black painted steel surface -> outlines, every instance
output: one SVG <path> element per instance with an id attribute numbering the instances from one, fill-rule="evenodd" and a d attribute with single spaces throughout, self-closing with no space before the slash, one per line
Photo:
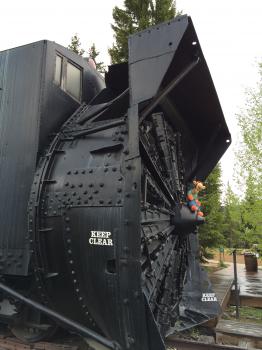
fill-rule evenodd
<path id="1" fill-rule="evenodd" d="M 108 338 L 117 341 L 124 349 L 145 350 L 157 350 L 164 349 L 163 337 L 180 327 L 182 318 L 187 327 L 208 319 L 218 312 L 217 304 L 202 308 L 192 305 L 206 289 L 188 275 L 199 271 L 196 253 L 197 247 L 192 235 L 196 233 L 197 220 L 184 204 L 187 183 L 196 177 L 204 179 L 229 145 L 230 137 L 212 81 L 190 18 L 183 16 L 129 37 L 129 63 L 111 66 L 105 78 L 106 88 L 98 80 L 97 85 L 101 91 L 89 103 L 82 103 L 56 132 L 49 145 L 41 146 L 28 206 L 28 229 L 25 243 L 29 244 L 30 266 L 26 280 L 14 280 L 5 275 L 5 282 L 26 291 L 30 297 L 73 320 L 101 333 Z M 51 328 L 51 323 L 26 313 L 26 309 L 18 304 L 16 313 L 20 322 L 40 328 L 42 323 Z M 190 286 L 191 279 L 191 289 L 198 289 L 191 300 L 183 294 L 184 286 Z M 187 312 L 181 313 L 181 299 Z"/>
<path id="2" fill-rule="evenodd" d="M 55 62 L 57 53 L 79 67 L 83 73 L 82 83 L 83 101 L 88 102 L 104 87 L 103 79 L 92 69 L 84 59 L 65 48 L 52 42 L 44 40 L 35 43 L 0 52 L 0 176 L 1 190 L 0 213 L 0 269 L 1 273 L 17 275 L 27 275 L 30 256 L 29 251 L 27 233 L 27 214 L 28 200 L 37 162 L 44 149 L 49 144 L 53 134 L 58 131 L 65 120 L 73 113 L 80 103 L 54 83 Z"/>

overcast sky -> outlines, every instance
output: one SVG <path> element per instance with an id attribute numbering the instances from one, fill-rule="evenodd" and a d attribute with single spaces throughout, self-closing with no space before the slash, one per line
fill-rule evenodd
<path id="1" fill-rule="evenodd" d="M 262 0 L 177 0 L 177 8 L 192 17 L 200 42 L 202 49 L 210 69 L 233 140 L 233 145 L 222 159 L 223 177 L 225 182 L 231 179 L 233 168 L 233 149 L 237 134 L 235 115 L 244 104 L 244 91 L 246 87 L 255 85 L 257 78 L 257 71 L 256 62 L 262 59 Z M 94 42 L 101 53 L 101 59 L 109 65 L 110 61 L 106 51 L 113 41 L 113 33 L 110 26 L 112 22 L 112 8 L 123 4 L 123 0 L 109 0 L 99 1 L 77 0 L 73 1 L 49 0 L 42 1 L 36 0 L 1 0 L 0 22 L 1 26 L 0 35 L 0 50 L 6 49 L 42 39 L 49 39 L 65 46 L 70 43 L 71 36 L 75 33 L 79 34 L 83 47 L 87 49 Z"/>

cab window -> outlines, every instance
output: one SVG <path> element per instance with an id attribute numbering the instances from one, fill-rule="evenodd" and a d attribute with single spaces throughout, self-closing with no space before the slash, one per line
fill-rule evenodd
<path id="1" fill-rule="evenodd" d="M 55 63 L 54 79 L 54 83 L 60 87 L 64 91 L 72 97 L 76 99 L 81 102 L 82 92 L 82 69 L 69 60 L 65 57 L 59 54 L 56 54 Z"/>
<path id="2" fill-rule="evenodd" d="M 69 62 L 67 62 L 66 68 L 67 72 L 66 77 L 66 82 L 65 89 L 67 92 L 78 100 L 81 100 L 81 70 L 74 65 Z"/>

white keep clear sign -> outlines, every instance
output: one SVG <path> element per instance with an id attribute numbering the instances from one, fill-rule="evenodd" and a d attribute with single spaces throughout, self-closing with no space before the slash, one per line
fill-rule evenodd
<path id="1" fill-rule="evenodd" d="M 201 301 L 204 302 L 217 301 L 217 297 L 216 297 L 215 293 L 202 293 L 202 296 Z"/>
<path id="2" fill-rule="evenodd" d="M 91 231 L 90 234 L 89 243 L 90 245 L 109 246 L 113 246 L 113 244 L 112 233 L 108 231 Z"/>

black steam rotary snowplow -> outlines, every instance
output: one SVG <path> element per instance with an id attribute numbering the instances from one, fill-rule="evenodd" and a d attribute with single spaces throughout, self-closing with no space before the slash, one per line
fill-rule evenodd
<path id="1" fill-rule="evenodd" d="M 0 224 L 1 321 L 7 323 L 15 335 L 27 341 L 37 341 L 53 333 L 58 325 L 92 339 L 94 348 L 100 347 L 145 350 L 164 349 L 163 338 L 176 330 L 184 329 L 212 318 L 220 310 L 215 300 L 205 303 L 201 299 L 202 292 L 210 292 L 210 287 L 198 264 L 197 253 L 196 218 L 184 204 L 187 184 L 194 179 L 204 180 L 230 144 L 230 137 L 209 71 L 190 17 L 182 16 L 129 37 L 129 62 L 111 66 L 104 80 L 84 59 L 55 43 L 43 41 L 0 52 L 0 147 L 1 153 L 0 180 L 1 185 Z"/>

